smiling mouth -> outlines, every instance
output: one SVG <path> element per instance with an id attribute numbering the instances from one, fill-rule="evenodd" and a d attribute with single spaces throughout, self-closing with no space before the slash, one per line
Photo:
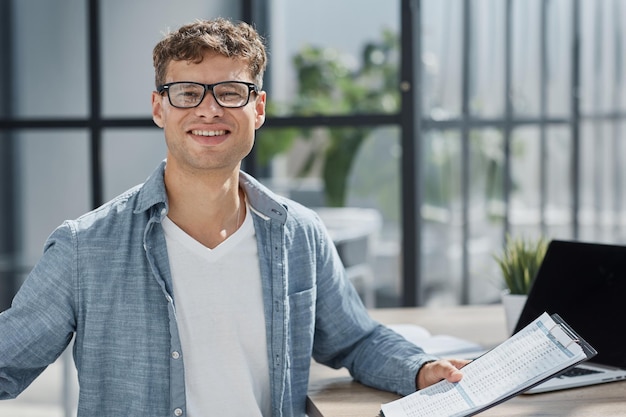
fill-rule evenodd
<path id="1" fill-rule="evenodd" d="M 217 136 L 225 135 L 228 131 L 224 130 L 210 131 L 200 130 L 192 130 L 191 133 L 195 135 L 202 136 L 210 137 Z"/>

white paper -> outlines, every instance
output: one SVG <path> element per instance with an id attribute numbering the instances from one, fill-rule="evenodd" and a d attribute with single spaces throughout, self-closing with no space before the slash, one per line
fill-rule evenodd
<path id="1" fill-rule="evenodd" d="M 387 326 L 404 337 L 409 341 L 422 348 L 425 352 L 436 356 L 455 357 L 459 355 L 464 357 L 468 352 L 479 352 L 484 351 L 484 347 L 479 344 L 460 338 L 448 335 L 433 335 L 424 327 L 413 324 L 395 324 Z"/>

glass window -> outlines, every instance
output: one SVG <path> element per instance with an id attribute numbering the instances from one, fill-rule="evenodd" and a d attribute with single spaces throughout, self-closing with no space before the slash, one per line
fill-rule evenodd
<path id="1" fill-rule="evenodd" d="M 473 115 L 481 117 L 494 117 L 503 115 L 505 108 L 505 69 L 504 65 L 505 49 L 505 7 L 506 3 L 499 0 L 473 0 L 471 4 L 472 16 L 471 26 L 472 30 L 470 50 L 471 58 L 469 88 L 469 103 L 470 111 Z"/>
<path id="2" fill-rule="evenodd" d="M 597 105 L 594 91 L 599 90 L 597 83 L 597 67 L 600 63 L 595 55 L 601 48 L 596 33 L 596 23 L 594 19 L 597 9 L 601 3 L 597 2 L 581 4 L 581 24 L 581 30 L 585 35 L 581 37 L 581 41 L 580 53 L 581 57 L 580 62 L 581 67 L 580 70 L 581 84 L 580 99 L 581 111 L 587 114 L 593 111 Z"/>
<path id="3" fill-rule="evenodd" d="M 82 0 L 61 0 L 55 1 L 21 0 L 12 2 L 13 12 L 13 46 L 14 56 L 10 59 L 13 63 L 12 102 L 13 116 L 22 118 L 77 117 L 84 117 L 88 114 L 87 93 L 87 47 L 86 2 Z"/>
<path id="4" fill-rule="evenodd" d="M 540 26 L 540 0 L 515 0 L 511 12 L 513 24 L 512 39 L 511 90 L 510 97 L 514 112 L 519 116 L 538 116 L 540 109 L 540 77 L 541 73 L 540 58 L 541 33 Z"/>
<path id="5" fill-rule="evenodd" d="M 55 131 L 20 131 L 15 134 L 17 147 L 16 152 L 18 158 L 16 195 L 20 243 L 22 255 L 21 263 L 31 268 L 41 255 L 44 242 L 52 231 L 65 220 L 80 216 L 90 208 L 90 182 L 89 153 L 87 135 L 85 131 L 67 130 Z"/>
<path id="6" fill-rule="evenodd" d="M 572 222 L 572 194 L 571 181 L 573 152 L 569 128 L 565 126 L 547 127 L 543 136 L 538 126 L 527 126 L 514 130 L 511 145 L 512 182 L 511 187 L 511 233 L 531 237 L 544 234 L 550 238 L 571 238 Z"/>
<path id="7" fill-rule="evenodd" d="M 581 237 L 586 240 L 595 240 L 594 233 L 593 235 L 596 213 L 595 214 L 594 175 L 593 158 L 594 152 L 594 135 L 592 122 L 582 122 L 580 132 L 581 132 L 580 147 L 580 172 L 579 176 L 580 180 L 580 212 L 579 216 L 581 227 Z"/>
<path id="8" fill-rule="evenodd" d="M 101 11 L 103 99 L 103 114 L 107 117 L 118 117 L 149 116 L 151 111 L 150 102 L 150 94 L 155 88 L 152 61 L 152 49 L 167 31 L 201 18 L 230 17 L 240 17 L 240 2 L 190 0 L 184 1 L 184 7 L 179 3 L 163 0 L 143 1 L 107 0 L 100 1 Z"/>
<path id="9" fill-rule="evenodd" d="M 610 223 L 611 200 L 613 176 L 609 174 L 612 164 L 612 159 L 610 155 L 613 151 L 611 147 L 609 126 L 606 122 L 594 121 L 583 123 L 581 131 L 581 180 L 581 234 L 583 239 L 590 240 L 611 240 L 611 236 L 605 234 L 607 227 Z"/>
<path id="10" fill-rule="evenodd" d="M 546 108 L 548 116 L 555 117 L 566 117 L 570 115 L 571 102 L 572 96 L 571 92 L 572 56 L 572 19 L 573 13 L 571 0 L 557 0 L 547 2 L 546 13 L 547 24 L 546 55 L 546 81 L 547 85 L 546 98 Z"/>
<path id="11" fill-rule="evenodd" d="M 105 201 L 109 200 L 130 188 L 144 182 L 166 156 L 166 150 L 165 141 L 162 130 L 155 127 L 154 129 L 130 129 L 126 130 L 118 129 L 105 131 L 103 136 L 102 157 L 104 192 Z"/>
<path id="12" fill-rule="evenodd" d="M 610 112 L 614 107 L 619 106 L 618 93 L 623 82 L 624 73 L 624 19 L 617 19 L 621 10 L 620 2 L 581 2 L 581 24 L 584 35 L 581 39 L 581 108 L 584 113 Z"/>
<path id="13" fill-rule="evenodd" d="M 504 215 L 503 206 L 504 198 L 503 194 L 504 172 L 504 142 L 501 130 L 493 128 L 475 129 L 470 131 L 469 161 L 470 178 L 468 182 L 469 192 L 470 214 L 472 221 L 489 221 L 497 218 L 502 219 Z"/>
<path id="14" fill-rule="evenodd" d="M 569 239 L 573 238 L 572 233 L 573 219 L 572 215 L 573 199 L 572 177 L 573 167 L 572 159 L 573 155 L 573 147 L 570 128 L 566 126 L 553 126 L 546 129 L 546 141 L 544 150 L 545 168 L 545 211 L 546 235 L 554 238 Z"/>
<path id="15" fill-rule="evenodd" d="M 422 31 L 421 35 L 422 49 L 422 106 L 425 117 L 441 120 L 458 117 L 461 113 L 462 82 L 462 24 L 463 2 L 459 0 L 422 1 Z"/>
<path id="16" fill-rule="evenodd" d="M 540 185 L 542 180 L 540 132 L 538 126 L 529 126 L 516 129 L 512 132 L 511 146 L 511 169 L 510 202 L 511 227 L 515 232 L 523 235 L 536 232 L 541 220 L 541 205 Z"/>
<path id="17" fill-rule="evenodd" d="M 623 55 L 624 51 L 622 46 L 623 38 L 619 38 L 621 34 L 617 26 L 621 23 L 616 18 L 618 6 L 615 5 L 619 2 L 602 2 L 603 7 L 599 11 L 595 20 L 598 27 L 596 32 L 597 36 L 597 41 L 596 48 L 593 52 L 594 56 L 593 60 L 601 65 L 595 66 L 598 77 L 598 83 L 596 89 L 596 94 L 599 94 L 598 101 L 600 107 L 596 109 L 606 113 L 611 113 L 616 106 L 616 87 L 619 83 L 618 80 L 624 75 L 617 73 L 618 64 L 617 60 L 623 59 Z"/>
<path id="18" fill-rule="evenodd" d="M 504 206 L 503 189 L 504 167 L 504 139 L 501 130 L 490 128 L 474 129 L 470 131 L 469 154 L 469 178 L 467 182 L 469 189 L 469 205 L 468 209 L 469 227 L 469 234 L 467 244 L 469 271 L 469 303 L 487 303 L 499 298 L 501 288 L 497 279 L 497 265 L 493 260 L 493 253 L 499 250 L 504 228 Z"/>
<path id="19" fill-rule="evenodd" d="M 615 10 L 613 17 L 614 25 L 614 33 L 616 34 L 615 55 L 615 84 L 614 88 L 616 99 L 614 105 L 616 105 L 616 109 L 622 112 L 626 111 L 626 51 L 624 47 L 626 44 L 626 30 L 624 22 L 626 22 L 626 5 L 622 2 L 617 1 L 614 2 Z"/>
<path id="20" fill-rule="evenodd" d="M 458 304 L 462 272 L 462 247 L 463 243 L 462 228 L 462 206 L 463 202 L 461 194 L 462 162 L 460 134 L 455 130 L 434 130 L 423 133 L 423 190 L 423 204 L 421 210 L 422 229 L 421 278 L 421 287 L 422 299 L 426 305 L 441 304 Z"/>
<path id="21" fill-rule="evenodd" d="M 626 225 L 626 168 L 622 162 L 618 162 L 616 165 L 617 179 L 616 193 L 617 199 L 616 206 L 618 210 L 618 216 L 617 225 L 621 226 L 622 231 Z M 616 151 L 614 157 L 621 159 L 626 153 L 626 138 L 624 134 L 626 131 L 626 123 L 620 121 L 616 121 L 615 124 L 617 131 L 615 138 L 616 146 Z M 626 234 L 623 230 L 618 238 L 619 239 L 626 242 Z"/>
<path id="22" fill-rule="evenodd" d="M 322 0 L 314 2 L 299 0 L 271 0 L 268 45 L 270 53 L 269 61 L 270 69 L 265 81 L 272 113 L 283 115 L 349 114 L 368 113 L 396 113 L 399 109 L 399 71 L 400 59 L 399 40 L 400 28 L 399 1 L 381 3 L 375 0 L 362 0 L 357 3 L 344 1 Z M 319 29 L 323 21 L 323 30 Z"/>

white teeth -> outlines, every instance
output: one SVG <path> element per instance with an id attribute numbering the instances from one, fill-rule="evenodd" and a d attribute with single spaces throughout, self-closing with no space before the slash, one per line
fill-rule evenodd
<path id="1" fill-rule="evenodd" d="M 195 135 L 206 136 L 217 136 L 226 134 L 226 130 L 214 131 L 194 130 L 192 130 L 191 133 Z"/>

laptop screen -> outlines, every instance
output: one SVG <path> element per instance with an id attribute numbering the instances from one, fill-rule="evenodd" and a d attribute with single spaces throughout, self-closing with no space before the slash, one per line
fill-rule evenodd
<path id="1" fill-rule="evenodd" d="M 517 332 L 545 311 L 551 314 L 557 313 L 583 338 L 599 352 L 593 361 L 602 364 L 626 368 L 626 287 L 626 246 L 554 240 L 550 243 L 514 332 Z"/>

